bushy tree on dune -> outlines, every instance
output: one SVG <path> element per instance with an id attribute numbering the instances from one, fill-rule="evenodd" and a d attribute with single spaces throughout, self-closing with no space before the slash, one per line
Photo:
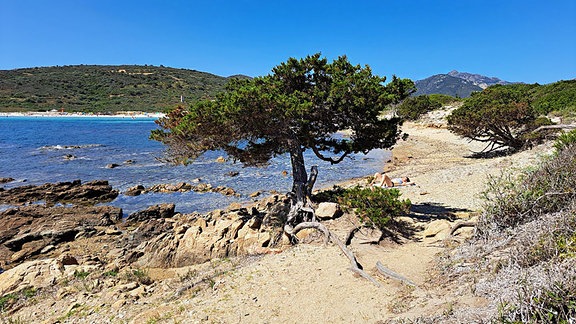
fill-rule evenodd
<path id="1" fill-rule="evenodd" d="M 317 174 L 317 168 L 313 167 L 309 179 L 306 169 L 303 152 L 310 148 L 319 159 L 335 164 L 340 162 L 352 153 L 366 153 L 372 149 L 393 147 L 399 136 L 400 118 L 382 118 L 382 112 L 386 106 L 398 103 L 415 90 L 413 81 L 406 79 L 400 79 L 395 76 L 386 84 L 386 78 L 372 74 L 370 67 L 351 64 L 344 55 L 330 63 L 318 53 L 302 59 L 291 58 L 275 67 L 270 75 L 244 80 L 232 80 L 225 91 L 211 100 L 200 101 L 189 108 L 179 107 L 157 122 L 162 128 L 152 132 L 151 137 L 167 145 L 169 159 L 177 163 L 189 163 L 208 150 L 223 150 L 233 159 L 247 165 L 263 166 L 274 156 L 288 154 L 291 160 L 293 180 L 293 187 L 289 195 L 292 199 L 292 205 L 285 221 L 284 230 L 292 240 L 296 241 L 295 233 L 304 228 L 316 228 L 335 241 L 350 259 L 353 270 L 375 282 L 371 277 L 362 271 L 352 253 L 320 223 L 316 221 L 309 199 Z M 333 136 L 340 130 L 350 130 L 350 137 Z"/>
<path id="2" fill-rule="evenodd" d="M 223 150 L 233 159 L 247 165 L 265 165 L 272 157 L 287 153 L 291 160 L 293 180 L 293 208 L 288 217 L 286 229 L 292 229 L 300 223 L 308 221 L 309 209 L 306 201 L 312 190 L 317 172 L 314 167 L 309 179 L 302 152 L 310 148 L 319 159 L 336 164 L 351 154 L 379 148 L 390 148 L 395 144 L 400 134 L 400 118 L 382 118 L 381 113 L 386 106 L 398 103 L 415 90 L 412 80 L 394 77 L 386 84 L 386 78 L 374 75 L 369 66 L 352 65 L 344 55 L 330 62 L 319 53 L 300 59 L 291 58 L 275 67 L 270 75 L 244 80 L 232 80 L 225 91 L 211 100 L 204 100 L 188 108 L 179 107 L 157 122 L 163 128 L 152 132 L 152 138 L 167 144 L 169 157 L 176 163 L 187 163 L 209 150 Z M 345 138 L 333 135 L 340 130 L 350 130 L 351 136 Z"/>
<path id="3" fill-rule="evenodd" d="M 457 109 L 448 117 L 449 129 L 459 135 L 473 140 L 487 143 L 485 151 L 492 151 L 505 148 L 515 151 L 520 150 L 539 140 L 541 135 L 532 132 L 539 127 L 551 123 L 547 118 L 538 118 L 538 113 L 533 109 L 530 94 L 535 85 L 515 84 L 506 86 L 500 85 L 492 86 L 479 93 L 473 93 L 471 97 L 467 99 L 461 107 Z"/>

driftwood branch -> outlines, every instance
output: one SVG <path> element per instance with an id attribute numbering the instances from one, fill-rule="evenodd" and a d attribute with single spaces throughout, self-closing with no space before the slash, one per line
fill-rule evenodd
<path id="1" fill-rule="evenodd" d="M 412 281 L 393 271 L 385 267 L 384 266 L 380 261 L 377 261 L 376 266 L 377 270 L 382 274 L 388 277 L 402 282 L 408 285 L 412 286 L 416 286 L 416 284 Z"/>
<path id="2" fill-rule="evenodd" d="M 538 132 L 542 130 L 549 129 L 576 129 L 576 124 L 561 124 L 557 125 L 551 125 L 541 126 L 535 129 L 533 132 Z"/>

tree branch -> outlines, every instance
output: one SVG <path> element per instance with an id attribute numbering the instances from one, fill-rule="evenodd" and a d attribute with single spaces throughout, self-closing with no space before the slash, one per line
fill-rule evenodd
<path id="1" fill-rule="evenodd" d="M 315 145 L 312 145 L 311 147 L 316 156 L 320 159 L 324 161 L 330 162 L 332 164 L 336 164 L 340 162 L 347 156 L 351 153 L 347 151 L 342 154 L 339 158 L 335 159 L 328 157 L 324 156 Z"/>
<path id="2" fill-rule="evenodd" d="M 557 125 L 551 125 L 541 126 L 532 131 L 533 132 L 538 132 L 542 130 L 549 129 L 576 129 L 576 124 L 561 124 Z"/>

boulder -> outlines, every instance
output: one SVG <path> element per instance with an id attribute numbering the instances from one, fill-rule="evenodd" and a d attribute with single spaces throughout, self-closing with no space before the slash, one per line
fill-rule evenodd
<path id="1" fill-rule="evenodd" d="M 142 185 L 137 185 L 127 189 L 124 193 L 124 195 L 129 196 L 137 196 L 141 194 L 146 190 L 144 186 Z"/>
<path id="2" fill-rule="evenodd" d="M 334 219 L 339 217 L 343 215 L 343 213 L 339 204 L 331 202 L 323 202 L 318 205 L 318 207 L 315 211 L 316 217 L 317 217 L 322 220 Z"/>
<path id="3" fill-rule="evenodd" d="M 422 234 L 425 237 L 434 237 L 438 236 L 440 238 L 444 238 L 439 236 L 445 236 L 449 234 L 451 229 L 451 223 L 447 220 L 445 220 L 441 219 L 443 220 L 437 220 L 433 221 L 427 225 Z"/>
<path id="4" fill-rule="evenodd" d="M 144 241 L 135 249 L 140 255 L 135 265 L 150 267 L 181 267 L 205 262 L 215 258 L 221 258 L 241 255 L 258 254 L 267 248 L 274 247 L 289 242 L 281 241 L 284 222 L 289 209 L 289 201 L 278 196 L 261 201 L 257 206 L 264 207 L 263 209 L 251 208 L 250 212 L 245 208 L 214 212 L 206 215 L 193 217 L 182 215 L 178 216 L 171 229 L 164 230 L 161 234 Z"/>

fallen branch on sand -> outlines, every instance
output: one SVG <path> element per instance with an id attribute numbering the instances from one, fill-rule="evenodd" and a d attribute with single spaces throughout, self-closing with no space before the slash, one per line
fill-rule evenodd
<path id="1" fill-rule="evenodd" d="M 325 236 L 325 243 L 331 240 L 338 246 L 350 261 L 351 266 L 350 270 L 373 283 L 378 287 L 382 285 L 371 276 L 363 270 L 361 266 L 358 262 L 352 251 L 349 250 L 342 242 L 339 238 L 334 235 L 322 224 L 318 222 L 304 222 L 299 224 L 292 229 L 285 227 L 285 230 L 288 235 L 294 236 L 301 230 L 309 228 L 313 228 L 322 232 Z"/>
<path id="2" fill-rule="evenodd" d="M 385 267 L 384 266 L 379 260 L 376 264 L 376 267 L 379 272 L 380 273 L 388 277 L 402 282 L 408 285 L 412 286 L 416 286 L 416 284 L 412 281 L 405 277 Z"/>

